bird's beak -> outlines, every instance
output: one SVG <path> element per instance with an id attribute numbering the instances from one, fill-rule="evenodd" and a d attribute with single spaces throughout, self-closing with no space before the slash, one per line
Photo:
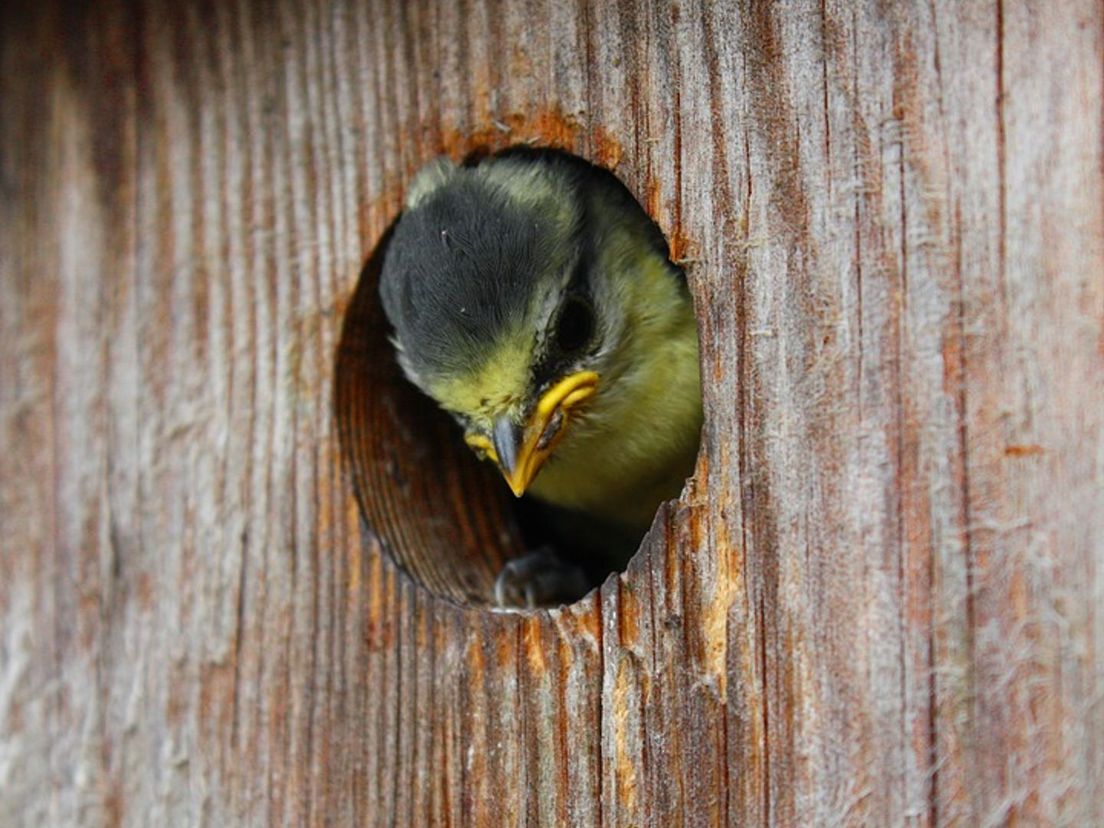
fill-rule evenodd
<path id="1" fill-rule="evenodd" d="M 572 412 L 595 393 L 599 377 L 594 371 L 581 371 L 564 378 L 541 396 L 524 425 L 519 426 L 506 416 L 496 419 L 491 437 L 496 461 L 515 496 L 520 497 L 527 489 L 563 437 Z"/>

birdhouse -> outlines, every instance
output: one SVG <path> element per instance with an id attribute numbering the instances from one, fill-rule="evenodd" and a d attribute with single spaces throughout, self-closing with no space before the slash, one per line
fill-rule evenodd
<path id="1" fill-rule="evenodd" d="M 530 826 L 1104 824 L 1104 384 L 1104 6 L 1087 0 L 1032 3 L 471 2 L 65 3 L 50 0 L 0 9 L 0 574 L 0 824 L 274 824 Z M 382 257 L 414 172 L 437 155 L 460 159 L 517 145 L 559 148 L 613 171 L 658 225 L 686 276 L 698 323 L 704 418 L 698 461 L 679 498 L 661 504 L 635 555 L 574 604 L 506 611 L 493 603 L 495 573 L 527 545 L 513 495 L 399 371 L 377 290 Z"/>

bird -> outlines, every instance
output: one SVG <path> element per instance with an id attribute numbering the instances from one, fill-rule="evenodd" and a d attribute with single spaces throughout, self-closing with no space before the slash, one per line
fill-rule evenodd
<path id="1" fill-rule="evenodd" d="M 402 373 L 458 423 L 465 441 L 478 456 L 495 464 L 512 493 L 536 498 L 576 551 L 574 563 L 543 548 L 506 564 L 494 587 L 498 604 L 538 606 L 581 597 L 593 581 L 582 573 L 595 558 L 607 558 L 600 568 L 624 567 L 663 501 L 678 497 L 695 464 L 703 419 L 698 334 L 692 298 L 684 271 L 672 261 L 664 234 L 624 184 L 609 170 L 560 149 L 517 146 L 457 163 L 445 156 L 432 160 L 413 176 L 382 262 L 379 292 Z"/>

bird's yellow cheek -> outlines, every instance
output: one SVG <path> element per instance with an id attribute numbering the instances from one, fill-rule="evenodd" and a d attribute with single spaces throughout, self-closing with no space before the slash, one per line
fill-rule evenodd
<path id="1" fill-rule="evenodd" d="M 465 434 L 465 441 L 473 450 L 480 459 L 490 459 L 498 464 L 498 458 L 493 445 L 489 438 L 481 433 L 473 432 L 469 432 Z"/>
<path id="2" fill-rule="evenodd" d="M 465 434 L 465 442 L 482 458 L 489 458 L 496 463 L 514 494 L 520 497 L 528 488 L 566 433 L 573 412 L 593 396 L 597 389 L 598 375 L 591 371 L 581 371 L 563 378 L 542 395 L 521 426 L 514 425 L 509 417 L 503 416 L 496 422 L 492 436 L 478 431 L 470 431 Z"/>

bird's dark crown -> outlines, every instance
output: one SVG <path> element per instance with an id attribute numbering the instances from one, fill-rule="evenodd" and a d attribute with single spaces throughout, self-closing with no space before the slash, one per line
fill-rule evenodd
<path id="1" fill-rule="evenodd" d="M 666 240 L 621 183 L 609 172 L 567 153 L 548 149 L 513 148 L 457 168 L 445 159 L 428 165 L 416 177 L 386 253 L 380 287 L 382 302 L 393 327 L 405 369 L 425 389 L 438 378 L 456 376 L 482 363 L 505 336 L 526 324 L 539 290 L 571 281 L 572 273 L 592 255 L 594 227 L 590 194 L 597 188 L 612 207 L 637 221 L 648 244 L 666 254 Z"/>

